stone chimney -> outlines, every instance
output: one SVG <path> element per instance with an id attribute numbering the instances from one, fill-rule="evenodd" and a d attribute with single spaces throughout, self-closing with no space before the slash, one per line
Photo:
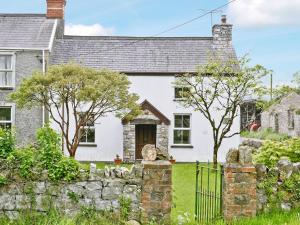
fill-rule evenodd
<path id="1" fill-rule="evenodd" d="M 48 19 L 64 19 L 64 9 L 66 4 L 66 0 L 46 0 L 47 2 L 47 15 L 46 15 Z"/>
<path id="2" fill-rule="evenodd" d="M 232 42 L 232 24 L 228 24 L 227 21 L 226 15 L 222 15 L 220 24 L 216 24 L 212 27 L 213 43 L 214 47 L 216 48 L 220 48 L 224 47 L 231 46 Z"/>

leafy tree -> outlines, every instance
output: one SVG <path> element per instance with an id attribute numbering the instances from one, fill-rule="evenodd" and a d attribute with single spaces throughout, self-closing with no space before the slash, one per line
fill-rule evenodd
<path id="1" fill-rule="evenodd" d="M 129 87 L 130 83 L 126 75 L 108 70 L 97 70 L 85 67 L 72 63 L 62 65 L 50 66 L 48 70 L 44 75 L 40 72 L 34 72 L 32 76 L 23 80 L 17 91 L 10 96 L 12 100 L 16 102 L 19 107 L 25 107 L 29 108 L 37 106 L 44 106 L 49 113 L 52 119 L 60 128 L 65 144 L 70 156 L 74 157 L 81 139 L 84 134 L 82 127 L 90 122 L 94 122 L 110 113 L 114 113 L 117 117 L 121 117 L 125 115 L 130 118 L 135 116 L 140 113 L 139 105 L 135 102 L 139 99 L 137 95 L 129 93 Z"/>
<path id="2" fill-rule="evenodd" d="M 179 76 L 175 84 L 176 86 L 183 87 L 181 93 L 183 99 L 180 103 L 186 107 L 191 107 L 195 111 L 199 112 L 206 118 L 210 125 L 212 130 L 214 144 L 213 149 L 213 161 L 216 166 L 217 162 L 217 158 L 219 149 L 224 139 L 232 137 L 240 132 L 231 132 L 231 128 L 235 118 L 238 116 L 239 108 L 246 96 L 252 95 L 254 93 L 259 90 L 259 83 L 260 78 L 268 73 L 266 69 L 259 65 L 252 67 L 247 67 L 249 60 L 245 58 L 238 60 L 232 60 L 230 59 L 226 61 L 217 59 L 212 59 L 206 64 L 199 67 L 196 74 L 186 74 Z"/>

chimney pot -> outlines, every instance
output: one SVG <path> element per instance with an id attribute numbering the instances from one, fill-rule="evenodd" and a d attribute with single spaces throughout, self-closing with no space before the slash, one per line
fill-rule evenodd
<path id="1" fill-rule="evenodd" d="M 226 15 L 222 15 L 221 18 L 221 20 L 222 24 L 226 24 L 227 22 L 227 20 Z"/>
<path id="2" fill-rule="evenodd" d="M 47 18 L 52 19 L 64 19 L 64 9 L 66 4 L 66 0 L 46 0 L 47 2 Z"/>

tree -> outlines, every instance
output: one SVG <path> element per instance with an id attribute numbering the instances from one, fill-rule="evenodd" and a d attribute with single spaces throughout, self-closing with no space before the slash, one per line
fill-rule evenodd
<path id="1" fill-rule="evenodd" d="M 129 93 L 129 89 L 130 83 L 126 75 L 107 70 L 97 70 L 80 66 L 73 63 L 62 65 L 50 66 L 48 70 L 44 75 L 40 72 L 34 72 L 32 76 L 23 80 L 16 92 L 9 97 L 20 107 L 25 107 L 29 108 L 37 106 L 44 106 L 49 113 L 51 118 L 59 127 L 62 133 L 62 136 L 70 156 L 74 157 L 82 136 L 84 135 L 83 126 L 95 121 L 108 114 L 113 113 L 118 117 L 122 117 L 127 115 L 128 119 L 137 115 L 140 113 L 139 105 L 135 102 L 138 100 L 138 95 Z"/>
<path id="2" fill-rule="evenodd" d="M 215 167 L 217 164 L 217 160 L 218 152 L 223 140 L 238 134 L 240 132 L 231 132 L 231 128 L 236 117 L 238 116 L 239 108 L 246 96 L 252 95 L 254 93 L 259 89 L 260 78 L 268 73 L 266 69 L 259 65 L 252 67 L 247 66 L 249 60 L 245 58 L 238 60 L 230 60 L 224 61 L 216 59 L 212 59 L 206 64 L 199 67 L 196 74 L 186 74 L 179 76 L 175 84 L 176 86 L 183 87 L 181 93 L 183 100 L 181 104 L 186 107 L 191 107 L 194 111 L 198 111 L 206 118 L 210 125 L 212 130 L 214 144 L 213 149 L 213 160 Z"/>

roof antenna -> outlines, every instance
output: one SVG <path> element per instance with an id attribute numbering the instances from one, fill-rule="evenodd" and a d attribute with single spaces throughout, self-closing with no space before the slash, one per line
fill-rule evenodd
<path id="1" fill-rule="evenodd" d="M 224 10 L 217 9 L 219 10 L 211 10 L 205 9 L 199 8 L 201 9 L 197 9 L 205 13 L 209 13 L 210 14 L 211 22 L 211 28 L 213 25 L 213 15 L 219 13 L 221 13 L 222 15 L 223 11 Z"/>

